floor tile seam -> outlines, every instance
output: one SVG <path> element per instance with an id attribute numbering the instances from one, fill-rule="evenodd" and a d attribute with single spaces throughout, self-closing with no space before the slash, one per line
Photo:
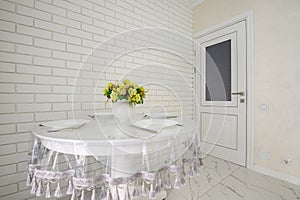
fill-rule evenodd
<path id="1" fill-rule="evenodd" d="M 227 178 L 230 176 L 231 176 L 231 174 L 237 171 L 242 167 L 238 166 L 238 168 L 234 170 L 230 173 L 227 175 L 217 183 L 213 185 L 211 186 L 213 187 L 211 187 L 205 192 L 201 195 L 198 197 L 200 198 L 204 195 L 210 191 L 222 182 Z"/>

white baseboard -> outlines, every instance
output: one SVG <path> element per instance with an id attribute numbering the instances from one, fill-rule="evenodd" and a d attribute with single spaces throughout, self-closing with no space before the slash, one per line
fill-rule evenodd
<path id="1" fill-rule="evenodd" d="M 283 180 L 297 185 L 300 185 L 300 178 L 299 178 L 285 174 L 269 169 L 259 166 L 253 166 L 251 169 L 259 173 L 266 175 Z"/>

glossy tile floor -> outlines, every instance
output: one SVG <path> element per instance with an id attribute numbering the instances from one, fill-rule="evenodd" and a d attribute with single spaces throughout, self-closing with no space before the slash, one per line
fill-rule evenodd
<path id="1" fill-rule="evenodd" d="M 209 156 L 203 160 L 204 165 L 201 174 L 193 178 L 186 178 L 186 185 L 178 190 L 167 190 L 168 194 L 166 200 L 300 200 L 300 186 L 299 186 L 267 176 L 261 174 L 220 159 Z M 165 192 L 163 192 L 157 196 L 156 200 L 162 200 L 165 196 Z M 148 198 L 141 197 L 134 200 L 148 200 Z M 70 199 L 69 196 L 62 199 L 65 200 Z"/>
<path id="2" fill-rule="evenodd" d="M 300 200 L 300 186 L 296 185 L 258 173 L 220 159 L 209 156 L 204 159 L 204 166 L 201 175 L 193 178 L 188 178 L 186 181 L 186 185 L 179 190 L 169 190 L 166 200 Z"/>

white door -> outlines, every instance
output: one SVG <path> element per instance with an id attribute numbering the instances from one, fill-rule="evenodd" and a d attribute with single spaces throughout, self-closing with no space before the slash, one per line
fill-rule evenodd
<path id="1" fill-rule="evenodd" d="M 232 162 L 244 166 L 246 165 L 246 74 L 246 28 L 245 21 L 242 21 L 211 33 L 196 39 L 196 65 L 199 72 L 195 78 L 199 80 L 199 90 L 200 102 L 199 111 L 200 129 L 201 153 L 212 155 Z"/>

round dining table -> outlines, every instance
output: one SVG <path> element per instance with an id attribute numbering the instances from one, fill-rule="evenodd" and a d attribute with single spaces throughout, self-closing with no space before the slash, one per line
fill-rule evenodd
<path id="1" fill-rule="evenodd" d="M 71 194 L 71 199 L 85 199 L 88 195 L 84 193 L 90 192 L 90 199 L 117 199 L 126 200 L 149 193 L 149 198 L 155 198 L 155 194 L 159 193 L 164 188 L 172 187 L 170 182 L 174 181 L 173 188 L 179 188 L 184 182 L 184 178 L 186 174 L 185 165 L 188 164 L 190 169 L 187 174 L 192 175 L 198 172 L 202 163 L 198 150 L 198 145 L 195 139 L 198 128 L 194 120 L 180 121 L 165 119 L 145 119 L 139 120 L 139 125 L 133 122 L 118 122 L 111 114 L 95 115 L 88 121 L 76 129 L 67 128 L 57 129 L 41 125 L 32 131 L 33 135 L 32 149 L 29 154 L 28 165 L 28 178 L 27 182 L 32 188 L 31 193 L 40 196 L 53 197 L 60 197 L 66 194 Z M 51 186 L 56 184 L 56 190 Z M 65 185 L 66 191 L 62 191 Z"/>

